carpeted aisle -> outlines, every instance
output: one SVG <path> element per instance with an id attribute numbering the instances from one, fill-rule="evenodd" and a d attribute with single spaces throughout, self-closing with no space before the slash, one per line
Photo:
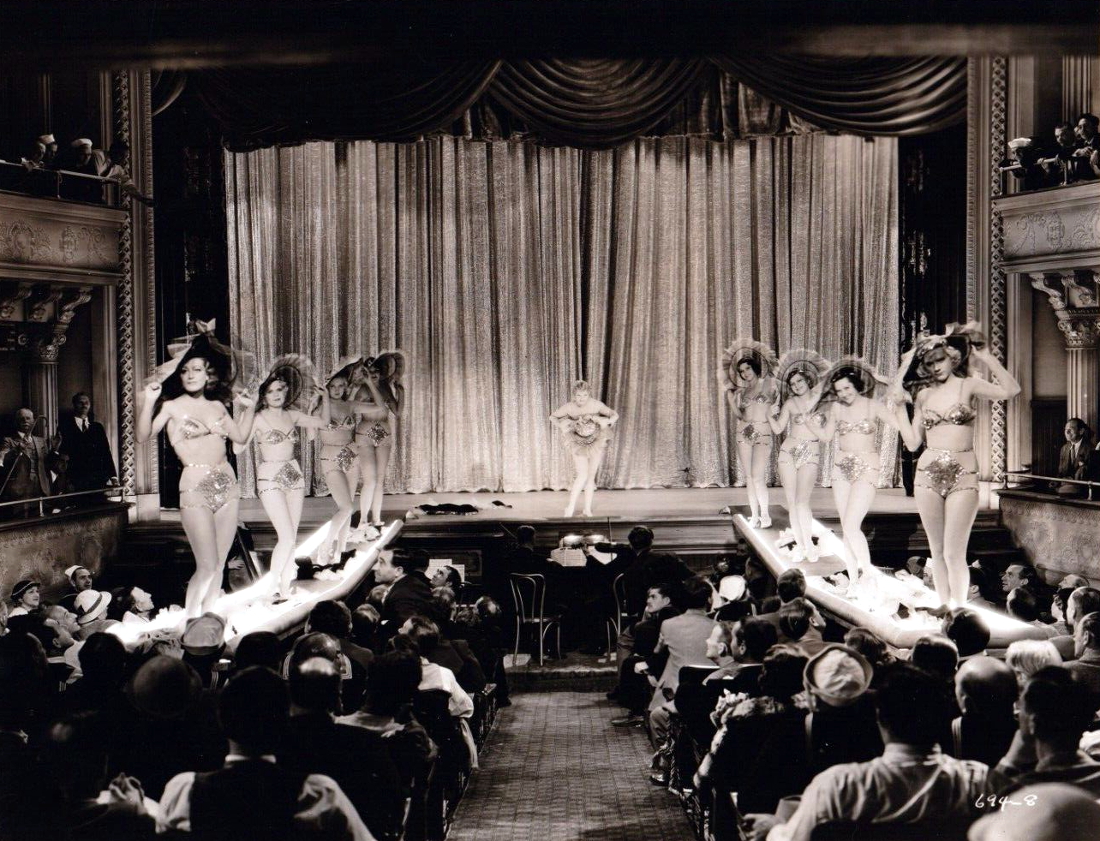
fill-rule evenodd
<path id="1" fill-rule="evenodd" d="M 648 782 L 649 743 L 639 728 L 611 728 L 609 720 L 622 712 L 597 693 L 537 692 L 513 695 L 513 706 L 501 711 L 500 721 L 488 744 L 479 770 L 459 805 L 448 841 L 678 841 L 690 841 L 693 836 L 676 797 Z"/>

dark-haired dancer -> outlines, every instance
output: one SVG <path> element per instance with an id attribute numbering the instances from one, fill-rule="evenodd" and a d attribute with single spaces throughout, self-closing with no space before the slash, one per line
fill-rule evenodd
<path id="1" fill-rule="evenodd" d="M 826 423 L 821 427 L 811 426 L 820 441 L 829 442 L 836 436 L 839 443 L 834 453 L 832 481 L 834 500 L 841 522 L 849 581 L 848 593 L 854 596 L 860 592 L 860 579 L 873 571 L 868 542 L 862 530 L 862 523 L 874 500 L 881 471 L 881 461 L 878 444 L 880 424 L 894 425 L 894 418 L 884 404 L 872 398 L 879 378 L 868 364 L 856 358 L 849 357 L 838 362 L 827 372 L 820 402 L 832 402 Z"/>
<path id="2" fill-rule="evenodd" d="M 295 455 L 299 428 L 322 429 L 329 421 L 328 394 L 316 385 L 311 363 L 296 353 L 278 359 L 259 389 L 258 410 L 251 432 L 257 443 L 256 473 L 257 494 L 276 531 L 278 541 L 271 554 L 268 587 L 275 601 L 285 600 L 295 574 L 293 558 L 305 493 L 304 476 Z M 321 400 L 321 417 L 308 414 L 306 410 L 315 397 Z M 247 440 L 234 447 L 239 454 L 247 444 Z"/>
<path id="3" fill-rule="evenodd" d="M 750 339 L 736 339 L 724 352 L 720 376 L 724 378 L 727 398 L 736 421 L 736 451 L 744 471 L 750 509 L 749 526 L 770 529 L 768 480 L 774 443 L 771 418 L 777 411 L 776 405 L 779 400 L 778 384 L 774 376 L 778 361 L 773 351 L 765 345 Z"/>
<path id="4" fill-rule="evenodd" d="M 231 352 L 212 338 L 213 324 L 197 323 L 202 332 L 188 345 L 182 345 L 182 354 L 158 370 L 167 379 L 147 384 L 140 395 L 135 438 L 142 443 L 167 428 L 168 438 L 184 468 L 179 481 L 181 519 L 196 562 L 196 570 L 187 586 L 184 615 L 189 619 L 213 608 L 220 591 L 223 567 L 236 532 L 240 491 L 233 471 L 227 460 L 225 439 L 244 445 L 254 424 L 253 401 L 243 394 L 233 395 L 229 384 L 237 377 Z M 238 422 L 233 419 L 226 408 L 233 401 L 244 411 Z"/>
<path id="5" fill-rule="evenodd" d="M 897 383 L 914 396 L 914 415 L 911 423 L 903 403 L 896 408 L 896 422 L 908 449 L 915 451 L 923 444 L 927 446 L 917 463 L 915 494 L 921 521 L 929 540 L 936 591 L 943 604 L 952 608 L 966 604 L 969 576 L 966 556 L 969 537 L 978 507 L 978 463 L 973 448 L 977 400 L 1008 400 L 1020 393 L 1020 385 L 988 350 L 976 324 L 961 326 L 952 324 L 945 335 L 922 336 L 902 362 Z M 979 360 L 996 379 L 995 383 L 968 374 L 969 360 Z"/>

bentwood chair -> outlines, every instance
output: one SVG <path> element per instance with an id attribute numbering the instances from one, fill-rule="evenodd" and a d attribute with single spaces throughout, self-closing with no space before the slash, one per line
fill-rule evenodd
<path id="1" fill-rule="evenodd" d="M 521 632 L 523 628 L 537 629 L 538 651 L 539 666 L 544 665 L 545 636 L 553 627 L 556 631 L 556 643 L 557 657 L 561 657 L 560 637 L 561 619 L 560 614 L 546 615 L 544 608 L 546 588 L 545 577 L 541 574 L 533 574 L 529 575 L 513 573 L 509 576 L 515 612 L 516 632 L 514 648 L 513 663 L 518 656 Z"/>
<path id="2" fill-rule="evenodd" d="M 614 615 L 606 617 L 606 627 L 608 639 L 608 655 L 614 655 L 616 643 L 624 628 L 629 623 L 630 617 L 626 610 L 626 598 L 624 574 L 620 572 L 612 582 L 612 594 L 615 607 Z"/>

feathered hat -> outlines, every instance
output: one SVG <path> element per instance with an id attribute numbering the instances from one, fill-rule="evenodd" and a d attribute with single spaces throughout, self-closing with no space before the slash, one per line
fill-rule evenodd
<path id="1" fill-rule="evenodd" d="M 942 348 L 956 361 L 955 370 L 960 376 L 966 376 L 969 369 L 969 357 L 972 349 L 985 347 L 986 340 L 977 321 L 971 321 L 964 324 L 950 323 L 943 334 L 933 334 L 923 333 L 918 336 L 913 348 L 904 355 L 893 383 L 892 392 L 914 394 L 934 380 L 932 374 L 926 363 L 927 354 Z"/>
<path id="2" fill-rule="evenodd" d="M 855 374 L 861 382 L 860 394 L 865 396 L 873 394 L 877 385 L 887 385 L 890 381 L 883 377 L 866 361 L 858 355 L 850 355 L 841 358 L 827 369 L 823 377 L 823 388 L 817 404 L 838 400 L 834 385 L 836 381 Z"/>
<path id="3" fill-rule="evenodd" d="M 815 351 L 809 349 L 801 348 L 786 351 L 779 360 L 776 371 L 776 376 L 784 390 L 788 390 L 788 381 L 790 376 L 797 372 L 803 374 L 811 384 L 822 384 L 825 373 L 829 370 L 830 364 L 825 358 Z"/>
<path id="4" fill-rule="evenodd" d="M 744 386 L 735 376 L 731 376 L 731 370 L 745 358 L 750 358 L 756 361 L 760 368 L 760 377 L 767 377 L 774 376 L 778 365 L 778 359 L 775 353 L 769 346 L 750 338 L 735 338 L 722 354 L 721 365 L 718 373 L 720 381 L 724 381 L 731 388 L 739 388 Z"/>
<path id="5" fill-rule="evenodd" d="M 306 410 L 307 406 L 303 405 L 303 399 L 308 400 L 314 393 L 317 383 L 314 365 L 309 358 L 301 354 L 291 353 L 279 357 L 272 365 L 268 375 L 261 386 L 259 398 L 263 400 L 263 393 L 270 382 L 277 380 L 287 383 L 287 392 L 283 407 L 287 409 Z"/>
<path id="6" fill-rule="evenodd" d="M 254 354 L 236 349 L 222 343 L 214 336 L 216 319 L 206 322 L 197 319 L 190 326 L 196 332 L 174 339 L 168 346 L 169 360 L 154 368 L 150 380 L 163 383 L 179 370 L 180 366 L 191 358 L 202 357 L 215 369 L 220 380 L 228 386 L 248 390 L 255 385 L 257 377 L 257 366 Z"/>

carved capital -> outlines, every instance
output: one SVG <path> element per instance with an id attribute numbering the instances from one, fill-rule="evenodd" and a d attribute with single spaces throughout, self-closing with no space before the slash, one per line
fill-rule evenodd
<path id="1" fill-rule="evenodd" d="M 16 304 L 29 296 L 33 289 L 33 284 L 24 282 L 8 281 L 0 281 L 0 320 L 11 320 L 14 315 Z"/>
<path id="2" fill-rule="evenodd" d="M 1095 349 L 1100 339 L 1100 312 L 1094 311 L 1090 313 L 1067 313 L 1065 317 L 1059 319 L 1058 326 L 1065 337 L 1066 345 L 1068 350 L 1087 349 Z"/>
<path id="3" fill-rule="evenodd" d="M 1047 295 L 1051 306 L 1056 312 L 1066 310 L 1067 304 L 1063 288 L 1059 288 L 1062 278 L 1058 275 L 1039 273 L 1033 273 L 1029 275 L 1032 288 Z"/>

